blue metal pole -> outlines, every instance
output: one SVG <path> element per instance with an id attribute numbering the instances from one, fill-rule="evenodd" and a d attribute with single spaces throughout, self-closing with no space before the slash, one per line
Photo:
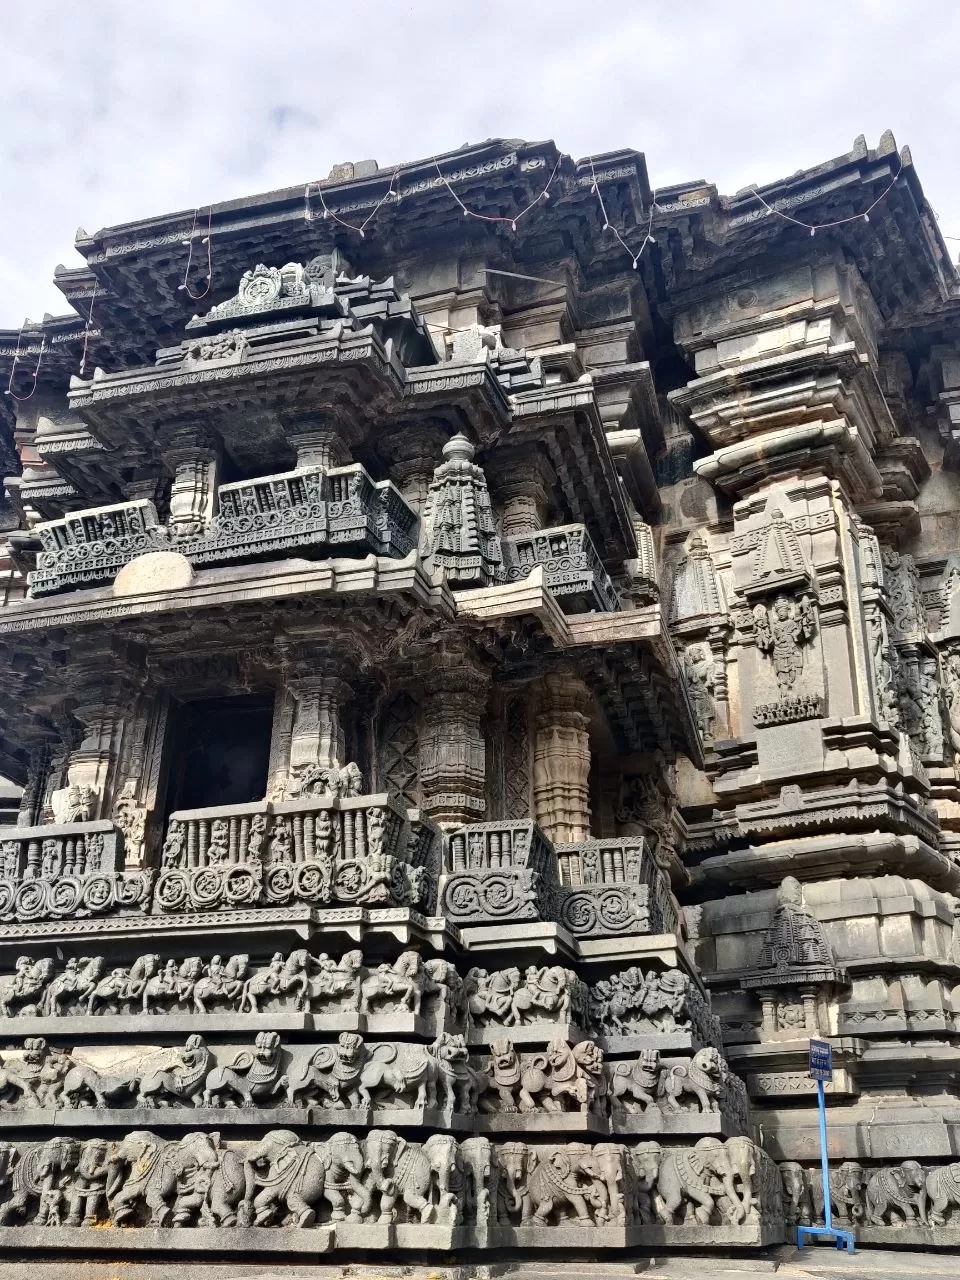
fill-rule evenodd
<path id="1" fill-rule="evenodd" d="M 829 1232 L 832 1228 L 832 1211 L 826 1128 L 824 1081 L 818 1078 L 817 1083 L 821 1156 L 821 1165 L 825 1221 L 825 1227 Z"/>

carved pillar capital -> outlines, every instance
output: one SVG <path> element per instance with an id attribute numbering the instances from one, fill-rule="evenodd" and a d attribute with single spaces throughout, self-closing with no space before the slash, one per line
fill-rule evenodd
<path id="1" fill-rule="evenodd" d="M 548 458 L 535 446 L 526 446 L 521 448 L 507 451 L 499 462 L 492 466 L 489 472 L 494 499 L 501 508 L 500 528 L 503 537 L 527 535 L 545 527 L 549 521 L 556 473 Z"/>
<path id="2" fill-rule="evenodd" d="M 296 452 L 296 465 L 298 469 L 315 468 L 326 470 L 347 465 L 351 462 L 350 449 L 342 428 L 331 419 L 320 413 L 286 422 L 283 429 L 286 438 Z"/>
<path id="3" fill-rule="evenodd" d="M 428 420 L 415 424 L 404 424 L 381 435 L 377 444 L 378 451 L 390 465 L 390 476 L 404 498 L 420 514 L 425 506 L 437 458 L 451 433 L 451 428 L 439 421 Z"/>
<path id="4" fill-rule="evenodd" d="M 536 735 L 534 757 L 534 800 L 536 820 L 554 843 L 577 842 L 590 836 L 589 780 L 590 758 L 589 734 L 590 696 L 582 682 L 575 676 L 563 673 L 551 673 L 541 679 L 537 687 Z"/>

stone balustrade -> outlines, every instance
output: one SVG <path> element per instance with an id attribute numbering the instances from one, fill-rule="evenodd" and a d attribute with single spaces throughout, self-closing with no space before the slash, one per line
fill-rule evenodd
<path id="1" fill-rule="evenodd" d="M 40 596 L 73 587 L 94 586 L 112 580 L 124 565 L 137 555 L 167 547 L 167 531 L 159 524 L 155 505 L 149 500 L 138 500 L 69 514 L 61 519 L 39 523 L 35 530 L 43 548 L 37 558 L 37 567 L 29 576 L 31 595 Z"/>
<path id="2" fill-rule="evenodd" d="M 34 597 L 112 581 L 124 564 L 147 551 L 176 550 L 195 565 L 206 565 L 273 555 L 347 552 L 403 557 L 416 545 L 418 517 L 390 481 L 374 481 L 360 464 L 333 469 L 309 468 L 222 485 L 217 491 L 218 512 L 202 530 L 183 533 L 159 523 L 155 504 L 145 499 L 75 513 L 36 526 L 42 549 L 28 581 Z"/>
<path id="3" fill-rule="evenodd" d="M 566 612 L 602 611 L 611 612 L 619 610 L 620 605 L 616 590 L 584 525 L 570 524 L 502 539 L 503 556 L 508 580 L 516 581 L 525 577 L 537 566 L 543 566 L 545 585 L 558 597 L 558 602 Z"/>
<path id="4" fill-rule="evenodd" d="M 386 794 L 364 796 L 307 798 L 180 811 L 171 814 L 163 849 L 162 866 L 154 894 L 153 911 L 168 913 L 249 906 L 259 904 L 279 905 L 299 901 L 318 905 L 341 904 L 420 906 L 428 892 L 426 864 L 431 855 L 431 840 L 425 839 L 423 821 L 411 826 L 404 811 Z"/>
<path id="5" fill-rule="evenodd" d="M 469 825 L 450 834 L 440 892 L 441 912 L 459 926 L 526 920 L 557 921 L 576 937 L 672 932 L 678 929 L 678 910 L 665 874 L 657 864 L 644 840 L 638 837 L 604 840 L 591 839 L 555 847 L 534 822 L 504 821 Z"/>
<path id="6" fill-rule="evenodd" d="M 5 829 L 0 845 L 0 920 L 25 922 L 126 911 L 144 911 L 154 876 L 150 871 L 124 871 L 123 833 L 109 820 Z"/>

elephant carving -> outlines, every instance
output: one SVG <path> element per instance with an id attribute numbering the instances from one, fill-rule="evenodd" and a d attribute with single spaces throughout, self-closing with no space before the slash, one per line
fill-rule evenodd
<path id="1" fill-rule="evenodd" d="M 839 1223 L 846 1226 L 854 1226 L 864 1221 L 865 1211 L 864 1195 L 866 1183 L 866 1176 L 862 1167 L 857 1161 L 847 1161 L 835 1169 L 830 1169 L 830 1187 L 832 1211 Z M 824 1198 L 821 1178 L 815 1172 L 811 1178 L 815 1211 L 819 1218 L 824 1212 Z"/>
<path id="2" fill-rule="evenodd" d="M 327 1172 L 324 1160 L 313 1146 L 305 1143 L 292 1131 L 276 1130 L 265 1135 L 246 1155 L 244 1162 L 244 1196 L 238 1219 L 241 1226 L 270 1226 L 279 1220 L 301 1227 L 313 1226 L 317 1217 L 317 1206 L 323 1196 Z"/>
<path id="3" fill-rule="evenodd" d="M 869 1177 L 866 1188 L 866 1204 L 868 1221 L 875 1225 L 905 1226 L 910 1224 L 925 1225 L 927 1221 L 926 1206 L 926 1180 L 924 1171 L 917 1161 L 907 1160 L 896 1166 L 877 1169 Z"/>
<path id="4" fill-rule="evenodd" d="M 12 1194 L 11 1199 L 0 1208 L 0 1225 L 6 1226 L 29 1217 L 36 1210 L 35 1220 L 38 1224 L 59 1225 L 63 1196 L 62 1190 L 77 1164 L 80 1156 L 80 1144 L 75 1140 L 59 1136 L 27 1150 L 13 1168 L 10 1179 Z"/>
<path id="5" fill-rule="evenodd" d="M 783 1162 L 779 1167 L 783 1194 L 785 1217 L 787 1224 L 791 1226 L 812 1224 L 814 1214 L 812 1193 L 803 1168 L 798 1162 Z"/>
<path id="6" fill-rule="evenodd" d="M 455 1225 L 458 1217 L 457 1192 L 461 1190 L 464 1182 L 457 1143 L 448 1135 L 434 1134 L 419 1148 L 389 1130 L 370 1130 L 366 1140 L 366 1163 L 369 1171 L 365 1185 L 378 1205 L 377 1222 L 388 1223 L 396 1222 L 399 1204 L 413 1212 L 420 1224 L 433 1223 Z"/>
<path id="7" fill-rule="evenodd" d="M 65 1226 L 91 1226 L 96 1224 L 103 1204 L 110 1171 L 109 1158 L 109 1144 L 101 1139 L 91 1139 L 83 1144 L 77 1165 L 72 1177 L 67 1197 L 68 1209 Z"/>
<path id="8" fill-rule="evenodd" d="M 136 1225 L 146 1212 L 146 1225 L 160 1227 L 174 1225 L 174 1203 L 177 1191 L 176 1147 L 148 1131 L 131 1131 L 115 1146 L 109 1160 L 110 1169 L 105 1192 L 115 1226 Z"/>
<path id="9" fill-rule="evenodd" d="M 670 1223 L 686 1221 L 691 1210 L 696 1221 L 705 1225 L 711 1222 L 716 1211 L 723 1221 L 738 1225 L 744 1221 L 746 1210 L 736 1189 L 734 1168 L 721 1140 L 714 1138 L 702 1138 L 691 1148 L 661 1152 L 653 1202 L 660 1222 Z M 657 1144 L 640 1144 L 646 1149 L 643 1154 L 650 1158 Z"/>
<path id="10" fill-rule="evenodd" d="M 314 1147 L 324 1169 L 324 1196 L 331 1208 L 331 1221 L 340 1221 L 361 1222 L 369 1211 L 371 1197 L 362 1180 L 364 1168 L 364 1154 L 356 1135 L 346 1132 L 338 1132 Z"/>
<path id="11" fill-rule="evenodd" d="M 929 1203 L 929 1221 L 932 1226 L 941 1227 L 954 1218 L 953 1210 L 960 1209 L 960 1163 L 956 1163 L 932 1168 L 926 1176 L 926 1192 Z"/>
<path id="12" fill-rule="evenodd" d="M 579 1142 L 557 1147 L 532 1148 L 523 1143 L 511 1142 L 503 1145 L 498 1152 L 501 1171 L 501 1206 L 508 1222 L 519 1216 L 520 1226 L 540 1226 L 573 1220 L 579 1225 L 590 1226 L 607 1223 L 609 1216 L 609 1194 L 597 1161 L 590 1147 Z"/>

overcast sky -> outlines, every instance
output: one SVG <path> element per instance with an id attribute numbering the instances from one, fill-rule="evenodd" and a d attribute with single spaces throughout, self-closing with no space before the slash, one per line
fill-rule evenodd
<path id="1" fill-rule="evenodd" d="M 383 167 L 496 136 L 550 139 L 575 157 L 627 146 L 644 151 L 654 186 L 702 176 L 726 191 L 777 178 L 846 152 L 859 132 L 873 147 L 886 127 L 912 148 L 914 162 L 945 232 L 960 236 L 960 6 L 953 0 L 801 0 L 471 0 L 364 0 L 165 0 L 161 5 L 129 0 L 9 0 L 0 7 L 0 327 L 70 309 L 50 282 L 55 264 L 81 265 L 72 243 L 78 224 L 92 231 L 103 226 L 316 179 L 338 161 L 375 158 Z"/>

